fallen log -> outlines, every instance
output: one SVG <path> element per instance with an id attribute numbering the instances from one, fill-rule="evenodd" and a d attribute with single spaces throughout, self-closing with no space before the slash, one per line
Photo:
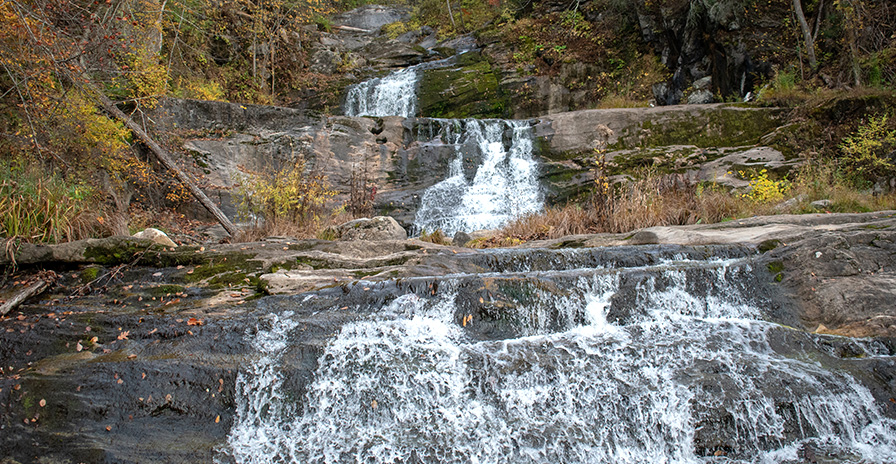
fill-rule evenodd
<path id="1" fill-rule="evenodd" d="M 349 32 L 351 32 L 370 33 L 371 31 L 364 29 L 348 26 L 336 26 L 335 29 L 339 30 L 343 30 Z"/>
<path id="2" fill-rule="evenodd" d="M 90 85 L 105 110 L 113 116 L 123 122 L 150 150 L 158 161 L 167 169 L 175 173 L 177 178 L 191 193 L 218 221 L 231 236 L 236 235 L 237 230 L 233 223 L 226 216 L 192 181 L 177 165 L 160 145 L 134 121 L 123 112 L 104 94 L 94 86 Z"/>
<path id="3" fill-rule="evenodd" d="M 0 316 L 4 316 L 8 313 L 22 304 L 30 298 L 38 295 L 45 291 L 49 287 L 52 280 L 50 279 L 39 278 L 34 282 L 26 287 L 0 306 Z"/>

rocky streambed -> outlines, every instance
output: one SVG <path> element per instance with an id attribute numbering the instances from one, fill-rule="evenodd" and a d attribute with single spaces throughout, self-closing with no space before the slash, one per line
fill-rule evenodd
<path id="1" fill-rule="evenodd" d="M 886 460 L 894 440 L 896 349 L 896 212 L 762 217 L 713 225 L 649 228 L 631 234 L 576 236 L 501 250 L 476 250 L 411 240 L 368 242 L 270 238 L 262 242 L 166 248 L 139 240 L 115 238 L 51 246 L 21 246 L 16 253 L 19 284 L 33 269 L 52 269 L 60 276 L 49 290 L 0 320 L 0 454 L 9 462 L 344 462 L 355 458 L 337 453 L 327 458 L 309 452 L 362 443 L 360 437 L 321 435 L 322 413 L 339 429 L 363 426 L 338 420 L 388 412 L 398 425 L 399 411 L 384 393 L 402 391 L 395 383 L 379 383 L 373 392 L 357 385 L 321 404 L 321 383 L 337 370 L 358 380 L 380 375 L 412 379 L 425 373 L 448 374 L 439 353 L 462 352 L 460 394 L 468 402 L 506 401 L 505 409 L 525 408 L 526 398 L 507 399 L 511 384 L 544 369 L 562 377 L 584 370 L 582 380 L 603 385 L 630 385 L 613 391 L 650 403 L 652 396 L 637 389 L 642 383 L 657 391 L 698 392 L 680 399 L 690 412 L 683 422 L 695 431 L 678 437 L 663 420 L 650 426 L 670 444 L 654 446 L 618 430 L 614 444 L 555 430 L 543 423 L 511 429 L 505 451 L 476 448 L 477 439 L 442 431 L 426 440 L 423 431 L 405 433 L 418 440 L 411 459 L 398 446 L 388 453 L 370 443 L 363 450 L 425 462 L 466 458 L 443 453 L 438 444 L 462 438 L 474 444 L 471 452 L 521 457 L 520 449 L 540 449 L 523 461 L 578 460 L 538 442 L 538 435 L 569 444 L 567 451 L 586 443 L 606 452 L 631 439 L 643 454 L 684 442 L 685 461 L 727 456 L 739 463 L 770 455 L 773 462 L 811 462 L 809 454 L 838 462 Z M 588 371 L 616 371 L 598 363 L 575 332 L 589 329 L 589 341 L 631 352 L 620 361 L 638 359 L 648 350 L 637 350 L 634 341 L 656 330 L 655 311 L 693 299 L 698 302 L 662 319 L 673 325 L 692 316 L 721 337 L 687 341 L 685 353 L 697 353 L 719 343 L 729 348 L 693 358 L 681 355 L 673 378 L 657 383 L 629 365 L 632 377 L 592 378 Z M 339 347 L 365 346 L 370 337 L 346 339 L 352 332 L 373 330 L 386 338 L 370 346 L 398 345 L 408 330 L 402 321 L 432 322 L 431 311 L 445 313 L 437 330 L 447 330 L 450 344 L 411 348 L 413 363 L 392 352 L 369 351 L 374 368 L 356 366 Z M 429 411 L 428 399 L 449 409 L 452 385 L 435 382 L 406 398 L 414 411 Z M 781 424 L 754 433 L 744 430 L 739 405 L 768 402 L 770 411 L 751 409 L 753 416 Z M 824 434 L 855 442 L 875 441 L 884 454 L 861 455 L 857 448 L 806 439 Z M 807 418 L 832 414 L 838 401 L 850 402 L 842 420 L 828 430 Z M 763 329 L 744 340 L 723 336 L 742 324 Z M 595 403 L 578 417 L 593 421 L 614 412 Z M 713 313 L 720 307 L 755 308 L 734 316 Z M 529 380 L 558 395 L 557 386 L 536 375 Z M 521 420 L 498 414 L 489 427 Z M 774 370 L 756 362 L 774 354 Z M 745 395 L 744 378 L 756 389 L 755 397 Z M 589 361 L 570 371 L 568 359 Z M 575 393 L 585 401 L 592 389 Z M 322 405 L 346 403 L 335 410 Z"/>

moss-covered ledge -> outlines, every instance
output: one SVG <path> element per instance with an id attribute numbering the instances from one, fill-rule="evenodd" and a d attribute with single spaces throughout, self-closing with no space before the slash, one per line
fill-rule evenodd
<path id="1" fill-rule="evenodd" d="M 441 118 L 495 118 L 504 117 L 507 112 L 508 102 L 499 87 L 499 71 L 495 69 L 489 61 L 478 52 L 468 52 L 458 56 L 458 63 L 457 67 L 427 69 L 423 71 L 418 92 L 418 98 L 421 114 L 426 117 Z"/>

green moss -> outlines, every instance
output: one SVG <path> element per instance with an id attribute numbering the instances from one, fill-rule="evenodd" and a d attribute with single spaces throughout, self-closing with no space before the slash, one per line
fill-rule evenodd
<path id="1" fill-rule="evenodd" d="M 163 297 L 169 295 L 176 294 L 184 292 L 185 288 L 183 286 L 177 285 L 167 284 L 169 285 L 163 285 L 156 287 L 151 287 L 147 288 L 147 292 L 150 296 L 157 297 Z"/>
<path id="2" fill-rule="evenodd" d="M 764 241 L 759 244 L 758 249 L 761 253 L 765 253 L 769 251 L 773 250 L 779 246 L 784 242 L 780 241 L 782 240 L 774 239 Z M 781 265 L 783 270 L 783 263 L 782 265 Z"/>
<path id="3" fill-rule="evenodd" d="M 81 271 L 80 275 L 80 279 L 82 283 L 86 284 L 92 282 L 97 279 L 101 267 L 97 266 L 88 266 Z"/>
<path id="4" fill-rule="evenodd" d="M 444 68 L 425 70 L 421 79 L 418 99 L 422 115 L 427 117 L 459 119 L 473 117 L 485 118 L 502 117 L 506 115 L 509 103 L 499 88 L 499 74 L 480 54 L 471 52 L 460 56 L 460 68 Z"/>
<path id="5" fill-rule="evenodd" d="M 188 282 L 198 282 L 221 274 L 239 272 L 244 274 L 255 272 L 262 270 L 262 262 L 253 259 L 252 255 L 240 253 L 229 253 L 222 255 L 214 255 L 206 258 L 207 263 L 196 267 L 191 274 L 184 274 L 184 279 Z"/>
<path id="6" fill-rule="evenodd" d="M 84 253 L 85 258 L 92 262 L 103 265 L 115 265 L 129 263 L 135 259 L 143 255 L 151 249 L 161 249 L 160 245 L 155 245 L 148 241 L 125 238 L 117 239 L 104 239 L 95 245 L 86 247 Z"/>
<path id="7" fill-rule="evenodd" d="M 775 274 L 773 278 L 775 282 L 781 282 L 783 279 L 783 275 L 784 265 L 782 261 L 774 261 L 767 264 L 767 268 L 770 273 Z"/>
<path id="8" fill-rule="evenodd" d="M 313 258 L 309 257 L 298 257 L 295 261 L 295 265 L 303 265 L 308 266 L 315 270 L 322 269 L 331 269 L 339 266 L 332 266 L 334 264 L 324 259 Z"/>
<path id="9" fill-rule="evenodd" d="M 375 271 L 367 270 L 360 270 L 356 271 L 352 271 L 351 273 L 355 278 L 362 279 L 379 274 L 379 271 L 373 270 Z"/>
<path id="10" fill-rule="evenodd" d="M 257 277 L 240 272 L 229 272 L 216 275 L 209 280 L 208 284 L 210 288 L 219 289 L 227 287 L 241 287 L 266 288 L 266 284 L 261 284 L 262 280 Z"/>
<path id="11" fill-rule="evenodd" d="M 608 148 L 612 150 L 640 147 L 645 148 L 678 145 L 693 145 L 699 147 L 732 147 L 756 144 L 762 136 L 768 134 L 781 124 L 783 112 L 772 109 L 747 109 L 731 106 L 725 106 L 716 108 L 696 109 L 671 114 L 665 113 L 654 119 L 646 120 L 638 127 L 620 134 L 617 142 Z"/>

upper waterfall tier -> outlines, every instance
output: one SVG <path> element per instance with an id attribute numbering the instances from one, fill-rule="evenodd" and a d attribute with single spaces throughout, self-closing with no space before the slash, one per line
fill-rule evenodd
<path id="1" fill-rule="evenodd" d="M 381 78 L 373 79 L 351 86 L 348 91 L 345 106 L 345 112 L 347 116 L 396 116 L 413 117 L 416 112 L 417 101 L 416 96 L 416 88 L 419 78 L 417 67 L 410 67 L 390 74 Z"/>
<path id="2" fill-rule="evenodd" d="M 414 117 L 417 113 L 417 91 L 423 70 L 445 67 L 457 62 L 456 56 L 445 59 L 423 63 L 396 71 L 385 76 L 364 81 L 349 87 L 347 91 L 344 109 L 346 116 L 373 116 L 378 117 L 391 116 Z"/>

